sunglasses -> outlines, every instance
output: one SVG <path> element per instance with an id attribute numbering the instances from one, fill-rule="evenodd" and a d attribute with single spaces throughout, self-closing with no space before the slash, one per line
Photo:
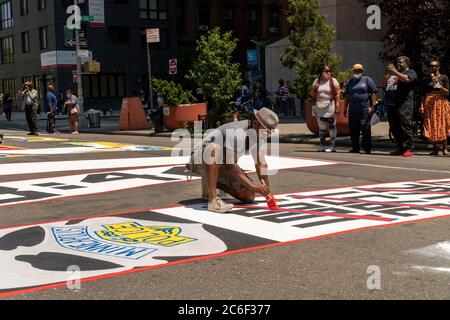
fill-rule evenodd
<path id="1" fill-rule="evenodd" d="M 440 67 L 440 65 L 439 65 L 433 64 L 435 65 L 430 65 L 430 67 Z"/>

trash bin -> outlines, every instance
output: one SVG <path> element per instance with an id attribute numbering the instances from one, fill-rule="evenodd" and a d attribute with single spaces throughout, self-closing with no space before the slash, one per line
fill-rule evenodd
<path id="1" fill-rule="evenodd" d="M 101 112 L 97 110 L 91 109 L 87 112 L 87 115 L 89 127 L 90 128 L 101 128 L 100 117 Z"/>

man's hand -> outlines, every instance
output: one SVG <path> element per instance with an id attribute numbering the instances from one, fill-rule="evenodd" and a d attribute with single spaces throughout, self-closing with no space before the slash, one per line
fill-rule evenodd
<path id="1" fill-rule="evenodd" d="M 265 197 L 269 195 L 270 191 L 269 190 L 265 185 L 261 184 L 254 184 L 252 189 L 253 189 L 254 192 L 263 195 Z"/>
<path id="2" fill-rule="evenodd" d="M 394 65 L 392 64 L 388 65 L 388 66 L 386 70 L 386 72 L 392 75 L 394 75 L 398 72 L 397 71 Z"/>
<path id="3" fill-rule="evenodd" d="M 375 112 L 375 109 L 371 107 L 371 108 L 368 109 L 368 114 L 371 115 Z"/>

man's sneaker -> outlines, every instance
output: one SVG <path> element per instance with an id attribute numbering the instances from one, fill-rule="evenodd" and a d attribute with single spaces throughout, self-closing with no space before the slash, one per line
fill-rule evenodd
<path id="1" fill-rule="evenodd" d="M 392 156 L 399 156 L 404 155 L 404 151 L 398 150 L 394 151 L 389 154 Z"/>
<path id="2" fill-rule="evenodd" d="M 335 153 L 336 152 L 336 148 L 327 148 L 325 151 L 325 152 L 330 153 Z"/>
<path id="3" fill-rule="evenodd" d="M 403 153 L 403 157 L 410 157 L 414 156 L 414 153 L 412 151 L 408 150 Z"/>
<path id="4" fill-rule="evenodd" d="M 319 152 L 325 152 L 326 150 L 324 146 L 320 146 L 318 150 L 316 151 Z"/>
<path id="5" fill-rule="evenodd" d="M 214 212 L 221 213 L 225 213 L 231 211 L 234 207 L 234 205 L 230 204 L 228 204 L 223 201 L 218 197 L 217 197 L 210 203 L 208 203 L 208 210 Z"/>
<path id="6" fill-rule="evenodd" d="M 349 149 L 349 153 L 359 154 L 360 152 L 360 150 L 351 149 L 350 151 Z"/>

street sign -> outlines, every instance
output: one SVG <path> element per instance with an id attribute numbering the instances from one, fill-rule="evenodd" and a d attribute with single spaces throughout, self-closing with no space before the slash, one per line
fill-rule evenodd
<path id="1" fill-rule="evenodd" d="M 88 58 L 90 54 L 89 50 L 79 50 L 78 57 L 83 58 Z"/>
<path id="2" fill-rule="evenodd" d="M 177 73 L 177 59 L 170 59 L 169 62 L 169 74 L 172 75 L 176 75 Z"/>
<path id="3" fill-rule="evenodd" d="M 67 39 L 65 46 L 70 47 L 76 47 L 76 40 L 74 39 L 69 39 L 68 41 Z M 80 47 L 87 47 L 88 45 L 88 44 L 87 40 L 80 40 Z"/>
<path id="4" fill-rule="evenodd" d="M 93 21 L 94 19 L 94 17 L 92 16 L 82 16 L 81 18 L 81 22 L 84 23 L 88 23 Z"/>
<path id="5" fill-rule="evenodd" d="M 147 43 L 159 43 L 160 41 L 160 35 L 159 28 L 154 28 L 152 29 L 146 29 Z"/>

